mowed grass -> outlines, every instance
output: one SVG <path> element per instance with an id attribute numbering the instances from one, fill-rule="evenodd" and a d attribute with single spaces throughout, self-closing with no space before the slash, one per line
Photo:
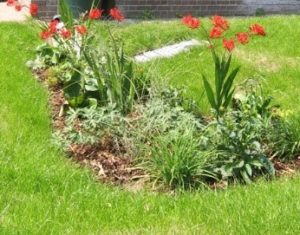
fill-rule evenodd
<path id="1" fill-rule="evenodd" d="M 132 193 L 117 187 L 111 187 L 97 182 L 90 171 L 79 167 L 67 159 L 64 154 L 52 145 L 49 109 L 47 105 L 47 90 L 36 81 L 25 65 L 26 60 L 34 57 L 33 49 L 39 43 L 34 25 L 29 24 L 0 23 L 0 30 L 0 105 L 0 234 L 215 234 L 299 234 L 300 230 L 299 218 L 300 204 L 300 175 L 290 178 L 282 178 L 271 182 L 261 181 L 253 185 L 232 187 L 227 190 L 212 191 L 206 190 L 197 192 L 178 194 L 178 196 L 147 192 Z M 292 49 L 298 50 L 296 37 L 298 26 L 297 17 L 282 17 L 280 21 L 275 18 L 263 18 L 274 29 L 287 31 L 280 36 L 292 37 L 289 32 L 293 32 L 294 40 L 286 42 L 281 41 L 282 46 L 278 49 L 287 48 L 284 55 L 292 57 L 297 55 Z M 287 100 L 298 95 L 293 93 L 297 85 L 285 81 L 285 96 Z M 168 41 L 167 37 L 159 39 L 159 32 L 153 30 L 153 48 Z M 296 83 L 296 72 L 286 69 Z M 131 27 L 139 27 L 134 25 L 127 28 L 122 26 L 123 33 L 130 32 Z M 275 53 L 275 48 L 261 52 Z M 152 27 L 159 29 L 157 21 Z M 142 36 L 135 35 L 137 41 Z M 255 51 L 256 47 L 252 45 L 250 48 Z M 267 48 L 268 43 L 262 40 Z M 197 66 L 189 62 L 189 66 Z M 283 89 L 280 84 L 277 89 Z M 235 20 L 241 24 L 242 20 Z M 202 68 L 201 62 L 197 62 Z"/>

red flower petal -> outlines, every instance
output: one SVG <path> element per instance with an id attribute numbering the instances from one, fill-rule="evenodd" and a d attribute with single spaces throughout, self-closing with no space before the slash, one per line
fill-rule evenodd
<path id="1" fill-rule="evenodd" d="M 191 15 L 186 15 L 188 16 L 184 16 L 182 20 L 183 25 L 184 24 L 190 28 L 194 29 L 199 28 L 201 24 L 200 20 L 196 18 Z"/>
<path id="2" fill-rule="evenodd" d="M 250 30 L 253 34 L 263 36 L 267 35 L 266 34 L 264 27 L 258 24 L 254 24 L 250 26 Z"/>
<path id="3" fill-rule="evenodd" d="M 31 3 L 29 6 L 29 11 L 32 16 L 36 16 L 38 14 L 38 10 L 39 8 L 37 4 Z"/>
<path id="4" fill-rule="evenodd" d="M 237 33 L 236 36 L 237 41 L 242 44 L 247 44 L 249 41 L 249 34 L 245 32 L 240 32 L 242 33 Z"/>
<path id="5" fill-rule="evenodd" d="M 104 11 L 97 8 L 94 8 L 90 10 L 89 15 L 89 19 L 94 19 L 92 20 L 100 19 L 102 15 L 103 12 Z"/>
<path id="6" fill-rule="evenodd" d="M 123 21 L 124 19 L 124 17 L 122 13 L 119 9 L 115 7 L 116 8 L 113 8 L 110 10 L 110 14 L 113 18 L 114 19 L 118 21 Z"/>
<path id="7" fill-rule="evenodd" d="M 223 39 L 223 47 L 230 52 L 235 48 L 235 44 L 234 39 Z"/>

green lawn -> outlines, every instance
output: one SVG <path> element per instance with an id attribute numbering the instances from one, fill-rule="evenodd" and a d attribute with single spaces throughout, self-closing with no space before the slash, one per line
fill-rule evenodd
<path id="1" fill-rule="evenodd" d="M 97 182 L 90 171 L 79 168 L 68 160 L 64 154 L 51 145 L 51 129 L 46 89 L 36 82 L 25 65 L 26 61 L 34 56 L 33 50 L 38 41 L 36 31 L 32 25 L 5 23 L 0 23 L 0 86 L 2 90 L 0 96 L 0 234 L 215 234 L 298 234 L 300 230 L 299 218 L 300 204 L 300 176 L 298 175 L 291 179 L 284 178 L 271 182 L 262 181 L 249 186 L 236 186 L 224 191 L 202 191 L 172 196 L 147 192 L 131 193 L 116 187 L 110 187 Z M 274 17 L 259 19 L 265 25 L 270 36 L 264 39 L 258 39 L 248 47 L 250 52 L 267 54 L 273 61 L 281 66 L 279 71 L 269 72 L 265 69 L 261 72 L 268 81 L 265 89 L 274 95 L 285 108 L 298 112 L 299 66 L 290 66 L 286 58 L 296 60 L 299 54 L 300 17 Z M 158 46 L 162 44 L 193 36 L 194 32 L 189 32 L 176 22 L 160 23 L 145 23 L 141 25 L 123 26 L 117 30 L 131 44 L 127 44 L 127 50 L 132 54 L 137 51 Z M 197 49 L 154 66 L 162 76 L 167 72 L 169 66 L 179 63 L 184 70 L 173 70 L 174 85 L 187 84 L 197 94 L 199 88 L 195 84 L 201 84 L 196 75 L 191 72 L 192 68 L 209 72 L 208 52 Z M 239 60 L 245 66 L 244 75 L 251 74 L 257 66 L 251 64 L 254 60 L 248 61 Z M 243 20 L 233 20 L 240 27 L 245 24 Z M 199 54 L 203 55 L 197 63 L 194 56 Z M 172 29 L 176 30 L 176 37 L 172 38 Z M 258 19 L 249 19 L 249 23 Z"/>

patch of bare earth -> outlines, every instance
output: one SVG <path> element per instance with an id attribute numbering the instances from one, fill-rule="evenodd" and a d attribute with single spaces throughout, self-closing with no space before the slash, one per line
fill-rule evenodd
<path id="1" fill-rule="evenodd" d="M 300 156 L 299 156 L 294 160 L 290 162 L 286 163 L 284 163 L 279 161 L 275 161 L 274 163 L 274 167 L 276 170 L 276 175 L 279 176 L 293 176 L 296 172 L 300 170 Z"/>

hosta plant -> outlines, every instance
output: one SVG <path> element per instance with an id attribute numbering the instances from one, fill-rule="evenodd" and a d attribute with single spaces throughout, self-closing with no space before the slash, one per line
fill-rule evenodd
<path id="1" fill-rule="evenodd" d="M 215 70 L 214 73 L 215 76 L 213 86 L 209 80 L 205 75 L 202 74 L 205 91 L 209 102 L 211 106 L 215 111 L 214 113 L 218 116 L 222 115 L 229 106 L 231 104 L 235 88 L 234 87 L 234 82 L 241 67 L 237 67 L 231 70 L 232 53 L 237 43 L 244 45 L 248 43 L 251 37 L 256 35 L 265 36 L 266 34 L 264 28 L 258 24 L 251 25 L 248 31 L 237 33 L 235 37 L 227 38 L 226 34 L 230 29 L 230 25 L 228 21 L 222 17 L 217 15 L 211 18 L 212 26 L 211 30 L 209 31 L 203 26 L 200 20 L 189 15 L 182 19 L 182 23 L 193 29 L 201 29 L 203 32 L 209 44 L 214 63 Z M 217 48 L 216 50 L 218 40 L 222 40 L 222 42 L 225 52 L 219 54 Z"/>

